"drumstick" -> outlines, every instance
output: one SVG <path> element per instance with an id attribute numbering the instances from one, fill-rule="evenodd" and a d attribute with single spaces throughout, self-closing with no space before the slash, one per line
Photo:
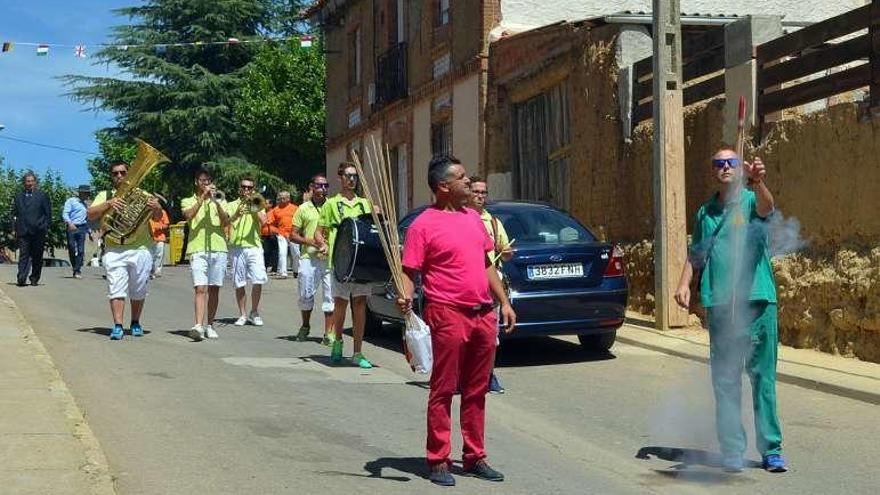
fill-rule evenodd
<path id="1" fill-rule="evenodd" d="M 512 247 L 513 243 L 517 240 L 515 238 L 511 240 L 500 250 L 502 251 L 495 253 L 494 252 L 493 258 L 491 261 L 492 264 L 496 263 L 501 256 L 502 256 L 503 252 L 504 251 Z"/>

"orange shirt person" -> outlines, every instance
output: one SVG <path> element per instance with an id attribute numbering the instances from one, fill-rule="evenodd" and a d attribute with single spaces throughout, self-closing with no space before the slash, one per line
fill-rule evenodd
<path id="1" fill-rule="evenodd" d="M 300 252 L 299 254 L 299 244 L 289 242 L 290 237 L 293 230 L 293 219 L 298 208 L 291 200 L 290 193 L 284 190 L 278 194 L 278 199 L 277 206 L 270 211 L 266 222 L 272 226 L 270 227 L 275 234 L 278 241 L 278 263 L 277 268 L 279 277 L 283 279 L 288 277 L 288 253 L 292 258 L 292 270 L 295 278 L 298 272 Z"/>
<path id="2" fill-rule="evenodd" d="M 161 214 L 161 218 L 158 220 L 149 219 L 149 225 L 152 238 L 154 242 L 152 251 L 153 259 L 153 265 L 151 274 L 151 278 L 159 277 L 164 261 L 165 246 L 167 239 L 167 230 L 170 224 L 170 220 L 166 211 L 162 209 Z"/>

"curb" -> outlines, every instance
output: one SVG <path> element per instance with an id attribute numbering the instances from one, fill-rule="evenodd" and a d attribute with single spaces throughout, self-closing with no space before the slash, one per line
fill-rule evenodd
<path id="1" fill-rule="evenodd" d="M 818 379 L 810 378 L 783 370 L 777 365 L 777 381 L 809 389 L 876 405 L 880 405 L 880 389 L 876 392 L 847 386 Z M 701 363 L 708 364 L 709 360 L 706 356 L 687 351 L 644 342 L 640 340 L 618 334 L 617 341 L 630 345 Z M 624 323 L 641 331 L 646 331 L 663 338 L 687 343 L 709 349 L 705 344 L 674 336 L 665 335 L 646 325 L 642 321 L 626 317 Z M 779 364 L 812 367 L 808 364 L 792 362 L 780 360 Z M 839 372 L 842 376 L 845 373 Z"/>
<path id="2" fill-rule="evenodd" d="M 29 347 L 37 363 L 50 378 L 49 387 L 53 395 L 62 403 L 65 414 L 71 426 L 73 437 L 82 445 L 86 463 L 79 468 L 92 480 L 90 495 L 117 495 L 118 493 L 103 450 L 67 386 L 63 380 L 53 360 L 26 319 L 13 300 L 0 289 L 0 305 L 5 306 L 13 312 L 19 323 L 19 332 L 27 347 Z"/>

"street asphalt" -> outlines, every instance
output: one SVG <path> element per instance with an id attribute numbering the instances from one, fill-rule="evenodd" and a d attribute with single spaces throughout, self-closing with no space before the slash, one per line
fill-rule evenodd
<path id="1" fill-rule="evenodd" d="M 109 341 L 109 310 L 100 269 L 86 268 L 84 280 L 74 280 L 65 269 L 46 269 L 41 287 L 14 287 L 12 266 L 0 266 L 3 291 L 16 302 L 53 359 L 103 449 L 119 494 L 305 494 L 453 492 L 457 493 L 552 494 L 734 493 L 767 494 L 875 493 L 880 479 L 875 460 L 880 456 L 880 409 L 875 405 L 783 383 L 778 392 L 790 473 L 772 475 L 754 467 L 735 475 L 723 473 L 716 465 L 712 396 L 705 364 L 618 342 L 609 354 L 584 353 L 573 339 L 537 339 L 503 344 L 497 370 L 508 392 L 487 397 L 487 445 L 491 464 L 508 476 L 504 483 L 491 483 L 459 475 L 456 489 L 435 488 L 424 477 L 426 378 L 410 372 L 392 328 L 383 336 L 368 336 L 365 354 L 378 366 L 371 371 L 328 362 L 329 350 L 320 345 L 319 315 L 313 315 L 312 341 L 300 343 L 290 338 L 300 326 L 295 279 L 272 280 L 264 292 L 264 328 L 231 326 L 236 313 L 231 286 L 222 289 L 220 316 L 230 323 L 217 326 L 221 339 L 195 343 L 185 335 L 192 323 L 192 293 L 188 267 L 169 267 L 152 283 L 143 321 L 146 337 Z M 461 441 L 454 429 L 454 458 L 460 458 Z M 753 430 L 746 413 L 746 431 Z M 347 338 L 346 357 L 352 352 Z"/>

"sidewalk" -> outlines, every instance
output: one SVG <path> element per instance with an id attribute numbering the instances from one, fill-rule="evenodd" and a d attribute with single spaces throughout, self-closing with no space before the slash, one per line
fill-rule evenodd
<path id="1" fill-rule="evenodd" d="M 116 493 L 103 452 L 46 351 L 11 299 L 0 288 L 0 488 L 3 494 L 31 494 L 112 495 Z"/>
<path id="2" fill-rule="evenodd" d="M 862 361 L 806 349 L 797 349 L 782 345 L 779 349 L 778 357 L 777 376 L 779 381 L 874 404 L 880 404 L 880 364 Z M 639 313 L 627 312 L 626 324 L 618 330 L 617 341 L 701 362 L 708 362 L 709 350 L 708 331 L 698 328 L 687 328 L 661 332 L 653 328 L 654 320 Z"/>

